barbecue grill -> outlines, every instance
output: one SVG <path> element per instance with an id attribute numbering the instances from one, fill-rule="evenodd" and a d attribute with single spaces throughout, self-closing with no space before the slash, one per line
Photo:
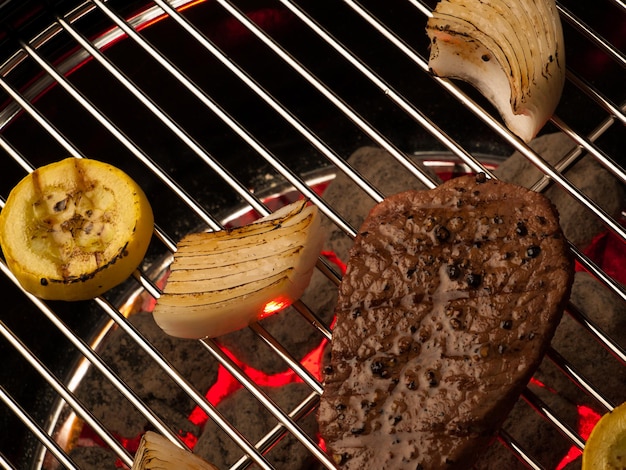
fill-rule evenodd
<path id="1" fill-rule="evenodd" d="M 493 170 L 514 151 L 542 172 L 532 188 L 540 192 L 555 186 L 602 223 L 594 251 L 570 243 L 580 269 L 590 272 L 602 294 L 614 297 L 623 310 L 626 299 L 624 270 L 620 268 L 626 236 L 624 214 L 606 213 L 581 185 L 571 184 L 567 173 L 586 160 L 593 160 L 622 185 L 626 183 L 626 70 L 626 5 L 620 0 L 559 2 L 566 42 L 567 80 L 561 104 L 541 134 L 561 134 L 572 144 L 554 164 L 510 133 L 484 99 L 467 85 L 431 76 L 427 69 L 428 43 L 424 28 L 434 3 L 420 0 L 317 2 L 298 1 L 160 0 L 149 2 L 69 1 L 4 3 L 0 7 L 0 119 L 2 155 L 1 207 L 12 187 L 30 170 L 67 156 L 88 157 L 112 163 L 130 174 L 145 190 L 155 210 L 156 229 L 147 256 L 131 279 L 92 302 L 43 302 L 23 292 L 1 259 L 0 292 L 4 300 L 0 322 L 2 365 L 0 369 L 0 464 L 6 468 L 79 468 L 74 450 L 86 441 L 107 451 L 109 468 L 132 464 L 133 447 L 95 414 L 75 392 L 90 371 L 96 371 L 151 428 L 182 446 L 194 447 L 178 428 L 117 374 L 103 351 L 114 333 L 142 351 L 187 400 L 240 450 L 230 468 L 279 467 L 270 457 L 283 439 L 296 439 L 307 456 L 307 468 L 335 468 L 314 432 L 301 423 L 314 414 L 323 385 L 309 364 L 268 331 L 265 321 L 251 327 L 247 338 L 303 383 L 305 397 L 295 406 L 281 406 L 250 368 L 227 352 L 220 339 L 191 341 L 203 365 L 228 372 L 273 419 L 258 439 L 250 439 L 169 357 L 131 318 L 154 303 L 177 240 L 190 231 L 215 230 L 261 216 L 293 198 L 307 197 L 350 239 L 357 230 L 324 196 L 324 189 L 339 174 L 347 176 L 374 204 L 386 195 L 346 161 L 360 147 L 376 147 L 417 184 L 434 187 L 437 176 Z M 554 410 L 536 391 L 538 381 L 519 398 L 522 412 L 539 418 L 576 455 L 585 445 L 586 430 Z M 546 358 L 591 401 L 596 414 L 604 413 L 626 399 L 626 392 L 608 393 L 605 381 L 587 377 L 574 366 L 575 359 L 553 347 Z M 624 336 L 594 321 L 594 314 L 572 300 L 566 313 L 580 334 L 597 340 L 619 371 L 626 366 Z M 506 423 L 494 445 L 528 468 L 566 468 L 566 454 L 546 461 L 543 447 L 559 447 L 555 442 L 526 443 L 516 436 L 516 423 Z M 309 329 L 307 335 L 318 345 L 331 338 L 331 323 L 303 301 L 291 307 Z M 329 257 L 319 257 L 318 274 L 335 287 L 341 278 L 341 268 Z M 598 256 L 598 242 L 605 248 L 611 240 L 611 251 Z M 74 437 L 88 427 L 91 437 Z"/>

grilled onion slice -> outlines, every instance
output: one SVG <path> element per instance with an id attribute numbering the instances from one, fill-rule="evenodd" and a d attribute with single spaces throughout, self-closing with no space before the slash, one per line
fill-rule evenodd
<path id="1" fill-rule="evenodd" d="M 189 234 L 179 242 L 164 290 L 153 312 L 155 322 L 169 335 L 186 338 L 216 337 L 240 329 L 289 305 L 301 296 L 309 282 L 322 244 L 322 232 L 317 208 L 301 200 L 282 208 L 270 215 L 246 226 L 214 232 Z"/>
<path id="2" fill-rule="evenodd" d="M 427 33 L 431 41 L 429 67 L 436 76 L 462 79 L 476 87 L 496 108 L 511 131 L 527 142 L 534 138 L 553 113 L 560 99 L 565 80 L 565 58 L 562 29 L 554 0 L 440 0 L 427 24 Z"/>
<path id="3" fill-rule="evenodd" d="M 219 470 L 215 466 L 207 462 L 198 456 L 188 451 L 181 449 L 162 436 L 152 431 L 147 431 L 142 437 L 140 444 L 135 456 L 131 470 Z"/>

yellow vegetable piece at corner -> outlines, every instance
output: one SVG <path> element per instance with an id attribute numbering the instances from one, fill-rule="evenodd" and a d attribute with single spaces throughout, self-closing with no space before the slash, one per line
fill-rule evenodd
<path id="1" fill-rule="evenodd" d="M 582 465 L 582 470 L 626 470 L 626 401 L 603 416 L 594 427 L 586 443 L 583 454 Z"/>
<path id="2" fill-rule="evenodd" d="M 299 298 L 309 283 L 323 243 L 322 231 L 317 207 L 309 205 L 304 201 L 298 201 L 282 208 L 272 214 L 249 225 L 228 230 L 188 235 L 179 242 L 163 294 L 158 300 L 153 313 L 155 321 L 168 335 L 187 338 L 217 337 L 245 327 L 251 323 L 281 310 Z"/>
<path id="3" fill-rule="evenodd" d="M 141 262 L 150 242 L 154 224 L 152 209 L 146 196 L 137 183 L 121 170 L 108 164 L 90 159 L 68 158 L 37 169 L 25 177 L 13 188 L 0 215 L 0 243 L 7 265 L 25 290 L 40 298 L 52 300 L 83 300 L 93 298 L 126 280 Z"/>

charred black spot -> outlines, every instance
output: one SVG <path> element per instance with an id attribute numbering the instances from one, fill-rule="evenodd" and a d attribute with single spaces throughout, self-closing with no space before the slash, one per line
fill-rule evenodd
<path id="1" fill-rule="evenodd" d="M 40 284 L 43 286 L 47 286 L 49 284 L 47 279 L 45 278 L 41 278 L 40 280 Z"/>
<path id="2" fill-rule="evenodd" d="M 432 370 L 428 370 L 425 375 L 429 386 L 432 387 L 436 387 L 439 383 L 436 372 Z"/>
<path id="3" fill-rule="evenodd" d="M 540 255 L 541 249 L 539 246 L 532 245 L 534 246 L 530 246 L 526 251 L 527 255 L 531 258 L 535 258 Z"/>
<path id="4" fill-rule="evenodd" d="M 528 231 L 524 223 L 522 222 L 518 222 L 516 226 L 516 234 L 520 236 L 526 236 L 528 233 Z"/>
<path id="5" fill-rule="evenodd" d="M 512 320 L 508 319 L 503 321 L 502 320 L 500 327 L 506 330 L 510 330 L 512 327 Z"/>
<path id="6" fill-rule="evenodd" d="M 444 226 L 440 226 L 435 229 L 435 235 L 437 239 L 441 242 L 443 242 L 449 239 L 450 238 L 450 234 L 449 230 L 445 227 Z"/>
<path id="7" fill-rule="evenodd" d="M 356 427 L 351 428 L 350 431 L 352 434 L 357 435 L 363 434 L 365 430 L 365 426 L 363 424 L 362 426 Z"/>
<path id="8" fill-rule="evenodd" d="M 378 375 L 381 376 L 386 372 L 385 367 L 385 365 L 380 361 L 373 361 L 370 367 L 371 370 L 374 375 Z"/>
<path id="9" fill-rule="evenodd" d="M 480 274 L 476 273 L 469 273 L 466 277 L 466 281 L 469 287 L 475 288 L 479 287 L 482 282 L 482 277 Z"/>
<path id="10" fill-rule="evenodd" d="M 480 184 L 485 183 L 487 180 L 486 174 L 482 172 L 481 172 L 476 175 L 476 182 Z"/>
<path id="11" fill-rule="evenodd" d="M 376 406 L 376 403 L 372 401 L 364 400 L 361 403 L 361 408 L 365 410 L 369 411 Z"/>
<path id="12" fill-rule="evenodd" d="M 458 279 L 460 277 L 461 271 L 460 267 L 458 265 L 454 264 L 449 264 L 446 269 L 447 271 L 448 277 L 452 280 Z"/>

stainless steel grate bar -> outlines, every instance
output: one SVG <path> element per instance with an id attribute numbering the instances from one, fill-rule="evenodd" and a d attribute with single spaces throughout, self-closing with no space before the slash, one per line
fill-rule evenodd
<path id="1" fill-rule="evenodd" d="M 328 215 L 333 218 L 336 223 L 343 224 L 342 220 L 337 219 L 330 208 L 296 175 L 282 164 L 251 135 L 220 107 L 218 103 L 184 75 L 180 70 L 156 49 L 139 35 L 124 19 L 120 17 L 100 0 L 92 0 L 106 15 L 169 73 L 173 76 L 191 92 L 210 110 L 226 123 L 237 134 L 255 150 L 269 162 L 304 195 L 316 203 Z M 311 138 L 325 151 L 327 156 L 332 155 L 332 151 L 326 149 L 326 145 L 318 139 L 313 138 L 311 133 Z M 297 124 L 300 130 L 304 130 L 303 126 Z"/>
<path id="2" fill-rule="evenodd" d="M 289 416 L 292 420 L 297 421 L 312 411 L 319 401 L 319 396 L 317 393 L 313 392 L 290 413 Z M 258 442 L 256 446 L 261 452 L 266 451 L 282 437 L 287 431 L 283 424 L 279 423 Z M 236 470 L 246 468 L 250 462 L 250 457 L 245 455 L 236 462 L 231 468 L 231 470 Z"/>
<path id="3" fill-rule="evenodd" d="M 586 36 L 614 59 L 618 63 L 623 67 L 626 67 L 626 55 L 618 49 L 616 48 L 608 41 L 599 34 L 585 24 L 582 20 L 577 17 L 560 2 L 558 2 L 557 7 L 563 19 L 564 19 Z"/>
<path id="4" fill-rule="evenodd" d="M 250 327 L 264 343 L 268 345 L 284 362 L 288 364 L 291 369 L 306 383 L 312 388 L 314 392 L 321 395 L 323 388 L 321 383 L 306 369 L 302 367 L 298 360 L 294 359 L 289 353 L 267 330 L 257 323 L 250 326 Z"/>
<path id="5" fill-rule="evenodd" d="M 144 93 L 115 65 L 83 36 L 78 33 L 69 23 L 62 18 L 58 18 L 60 23 L 68 33 L 117 80 L 129 91 L 178 137 L 218 174 L 222 178 L 226 181 L 232 182 L 232 187 L 243 199 L 260 213 L 264 215 L 268 213 L 268 209 L 231 175 L 213 158 L 179 125 L 170 117 L 151 99 Z M 202 217 L 211 229 L 218 231 L 221 227 L 219 223 L 206 215 L 205 211 L 185 193 L 184 189 L 177 185 L 171 185 L 178 196 L 188 201 L 188 204 L 192 205 Z M 111 132 L 123 142 L 128 141 L 114 126 L 109 120 L 102 125 L 114 127 Z M 100 120 L 105 119 L 94 109 L 93 115 Z M 55 74 L 55 80 L 65 82 L 62 78 Z"/>
<path id="6" fill-rule="evenodd" d="M 37 356 L 33 354 L 17 336 L 0 321 L 0 334 L 11 343 L 39 374 L 43 376 L 46 380 L 72 409 L 94 429 L 107 445 L 111 447 L 118 456 L 127 465 L 132 465 L 132 457 L 129 453 L 115 438 L 109 431 L 98 422 L 90 411 L 77 400 L 71 392 L 41 361 Z M 3 267 L 3 272 L 6 268 Z"/>
<path id="7" fill-rule="evenodd" d="M 7 393 L 4 387 L 0 386 L 0 400 L 18 416 L 22 421 L 37 437 L 55 457 L 62 464 L 68 469 L 73 470 L 79 470 L 73 462 L 55 440 L 50 437 L 39 425 L 36 421 L 32 419 L 29 415 L 12 396 Z M 16 468 L 8 464 L 3 467 L 8 468 Z M 4 464 L 3 459 L 0 459 L 0 463 Z"/>
<path id="8" fill-rule="evenodd" d="M 591 396 L 604 407 L 606 411 L 610 411 L 616 406 L 601 393 L 583 376 L 560 354 L 551 347 L 547 352 L 547 356 L 577 385 Z"/>
<path id="9" fill-rule="evenodd" d="M 367 65 L 341 44 L 318 23 L 304 12 L 299 6 L 289 1 L 280 2 L 320 37 L 324 39 L 329 45 L 362 74 L 366 77 L 405 112 L 440 141 L 443 145 L 467 164 L 473 171 L 485 173 L 491 175 L 490 171 L 483 166 L 477 159 L 458 144 L 418 109 L 410 103 Z"/>
<path id="10" fill-rule="evenodd" d="M 549 421 L 580 450 L 584 449 L 585 442 L 576 431 L 571 428 L 568 424 L 558 418 L 552 409 L 547 405 L 536 395 L 527 388 L 522 394 L 522 396 L 538 413 Z"/>
<path id="11" fill-rule="evenodd" d="M 197 405 L 212 419 L 243 449 L 248 453 L 255 462 L 262 468 L 270 469 L 271 467 L 264 458 L 239 431 L 228 422 L 215 407 L 188 382 L 151 343 L 147 341 L 135 327 L 131 325 L 117 309 L 102 299 L 96 299 L 100 305 L 118 326 L 124 330 L 151 358 L 154 362 L 158 364 L 185 393 L 194 400 Z"/>
<path id="12" fill-rule="evenodd" d="M 516 455 L 525 465 L 534 470 L 542 470 L 545 468 L 539 464 L 534 458 L 526 453 L 523 449 L 507 431 L 501 430 L 499 434 L 500 441 Z"/>
<path id="13" fill-rule="evenodd" d="M 327 468 L 334 469 L 335 465 L 328 455 L 314 442 L 310 436 L 301 430 L 292 418 L 288 415 L 272 400 L 252 381 L 245 374 L 226 354 L 222 352 L 217 344 L 212 339 L 204 339 L 200 341 L 214 357 L 251 393 L 275 416 L 294 436 L 297 436 L 298 440 Z"/>
<path id="14" fill-rule="evenodd" d="M 134 406 L 139 411 L 150 421 L 152 425 L 162 433 L 173 441 L 180 444 L 178 438 L 151 409 L 146 406 L 137 396 L 112 370 L 109 365 L 102 360 L 90 347 L 67 327 L 44 302 L 29 294 L 26 294 L 31 301 L 72 344 L 75 348 L 115 386 Z M 14 284 L 19 285 L 17 281 L 8 269 L 5 263 L 1 261 L 0 269 Z M 37 358 L 29 354 L 24 348 L 20 347 L 21 352 L 29 357 L 30 360 L 37 362 Z M 94 423 L 96 430 L 102 430 L 102 425 Z M 103 434 L 102 438 L 106 441 L 110 440 L 103 431 L 101 431 Z M 56 386 L 52 376 L 49 383 L 53 386 Z M 8 331 L 3 326 L 3 334 Z M 8 339 L 15 339 L 9 336 Z"/>
<path id="15" fill-rule="evenodd" d="M 375 142 L 390 153 L 409 171 L 413 174 L 428 187 L 434 187 L 436 183 L 410 160 L 406 158 L 405 154 L 360 116 L 355 110 L 342 100 L 327 87 L 261 29 L 248 19 L 244 13 L 230 2 L 218 0 L 219 4 L 283 60 L 302 76 L 310 84 L 347 116 Z M 210 44 L 209 40 L 196 29 L 177 12 L 160 0 L 154 0 L 164 9 L 186 30 L 209 50 L 219 57 L 222 62 L 231 67 L 238 77 L 245 77 L 245 82 L 250 82 L 249 78 L 225 56 Z M 374 200 L 379 200 L 380 196 L 370 186 L 365 184 L 362 178 L 340 159 L 332 158 L 334 164 L 359 184 L 361 188 L 371 193 Z M 280 111 L 282 115 L 288 115 L 281 105 L 275 101 L 261 89 L 255 86 L 258 91 L 265 101 Z"/>
<path id="16" fill-rule="evenodd" d="M 164 172 L 158 166 L 152 159 L 129 140 L 113 122 L 109 120 L 102 114 L 61 75 L 48 63 L 41 58 L 31 47 L 22 42 L 22 46 L 37 63 L 48 73 L 85 109 L 95 118 L 137 158 L 143 162 L 154 173 L 160 176 L 162 181 L 166 182 L 179 198 L 183 199 L 212 229 L 217 230 L 221 227 L 213 218 L 178 185 Z M 72 147 L 68 139 L 56 132 L 54 134 L 58 142 L 65 146 L 72 155 L 81 158 L 85 157 L 78 150 Z M 42 126 L 52 129 L 52 124 L 46 122 L 32 105 L 28 105 L 30 114 L 37 119 Z M 26 105 L 26 101 L 22 100 L 22 105 Z"/>

